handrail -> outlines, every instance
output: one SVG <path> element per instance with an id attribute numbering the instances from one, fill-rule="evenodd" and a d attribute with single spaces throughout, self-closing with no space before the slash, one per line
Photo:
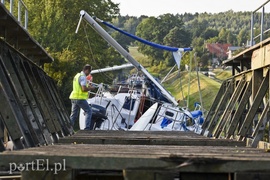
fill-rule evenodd
<path id="1" fill-rule="evenodd" d="M 22 15 L 21 14 L 22 8 L 23 8 L 25 12 L 23 13 L 25 13 L 24 16 L 25 16 L 24 23 L 24 28 L 27 29 L 28 23 L 28 10 L 25 4 L 22 0 L 17 0 L 18 2 L 18 15 L 17 19 L 21 24 L 21 19 Z M 13 15 L 13 9 L 15 5 L 14 0 L 9 0 L 9 10 L 12 15 Z M 6 6 L 5 4 L 5 0 L 1 0 L 1 3 L 5 6 Z"/>
<path id="2" fill-rule="evenodd" d="M 265 9 L 265 5 L 269 3 L 270 1 L 270 0 L 267 0 L 266 2 L 262 4 L 262 5 L 252 12 L 251 17 L 251 33 L 250 44 L 252 47 L 255 43 L 254 44 L 256 38 L 260 37 L 260 41 L 261 43 L 264 39 L 264 36 L 263 35 L 270 30 L 270 28 L 269 28 L 265 30 L 264 29 L 264 23 Z M 261 16 L 261 20 L 260 24 L 261 26 L 260 30 L 260 34 L 254 37 L 254 17 L 255 13 L 257 13 L 261 8 L 262 10 Z"/>

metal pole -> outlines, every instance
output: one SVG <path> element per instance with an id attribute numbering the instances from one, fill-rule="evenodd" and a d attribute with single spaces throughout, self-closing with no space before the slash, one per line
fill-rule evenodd
<path id="1" fill-rule="evenodd" d="M 13 14 L 13 0 L 10 0 L 10 13 Z"/>
<path id="2" fill-rule="evenodd" d="M 28 11 L 29 10 L 25 9 L 25 25 L 24 26 L 26 30 L 28 26 Z"/>
<path id="3" fill-rule="evenodd" d="M 204 117 L 204 112 L 202 100 L 201 88 L 200 83 L 200 79 L 198 70 L 199 68 L 198 69 L 199 66 L 197 60 L 197 55 L 196 57 L 197 53 L 194 54 L 195 62 L 197 64 L 196 69 L 198 83 L 199 95 L 200 100 L 200 104 L 202 112 L 202 116 Z"/>
<path id="4" fill-rule="evenodd" d="M 175 64 L 167 74 L 163 79 L 161 82 L 161 84 L 165 81 L 175 67 L 177 65 Z"/>
<path id="5" fill-rule="evenodd" d="M 254 22 L 254 11 L 251 15 L 251 36 L 249 37 L 251 37 L 250 41 L 250 45 L 253 46 L 254 45 L 253 42 L 253 36 L 254 32 L 253 34 Z"/>
<path id="6" fill-rule="evenodd" d="M 21 4 L 20 0 L 18 2 L 18 21 L 21 22 Z"/>
<path id="7" fill-rule="evenodd" d="M 158 82 L 156 80 L 143 66 L 139 63 L 114 39 L 92 18 L 88 13 L 83 10 L 81 10 L 80 13 L 80 15 L 84 17 L 89 23 L 97 32 L 100 36 L 104 39 L 112 46 L 125 58 L 136 68 L 144 73 L 145 76 L 155 84 L 170 101 L 176 106 L 178 105 L 178 104 L 174 97 Z"/>
<path id="8" fill-rule="evenodd" d="M 261 20 L 261 31 L 260 42 L 264 41 L 263 40 L 264 30 L 264 16 L 265 8 L 263 5 L 262 9 Z"/>
<path id="9" fill-rule="evenodd" d="M 187 106 L 188 110 L 189 108 L 189 101 L 190 97 L 189 99 L 190 93 L 190 89 L 191 79 L 191 75 L 192 61 L 193 57 L 192 59 L 192 52 L 190 52 L 190 59 L 189 72 L 189 76 L 188 91 Z"/>

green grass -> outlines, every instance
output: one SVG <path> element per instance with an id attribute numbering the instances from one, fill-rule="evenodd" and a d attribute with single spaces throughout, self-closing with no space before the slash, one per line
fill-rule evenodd
<path id="1" fill-rule="evenodd" d="M 164 86 L 175 98 L 180 100 L 180 106 L 184 106 L 188 105 L 189 110 L 190 109 L 194 109 L 194 103 L 196 102 L 200 102 L 200 98 L 198 80 L 197 75 L 198 74 L 194 71 L 189 74 L 188 72 L 181 72 L 180 75 L 176 72 L 172 74 L 164 84 Z M 209 110 L 219 89 L 221 84 L 218 82 L 200 73 L 199 74 L 200 86 L 202 98 L 202 104 L 204 109 Z"/>
<path id="2" fill-rule="evenodd" d="M 129 52 L 135 60 L 136 60 L 145 67 L 148 67 L 150 64 L 150 62 L 148 58 L 146 58 L 148 57 L 144 55 L 139 52 L 138 51 L 137 49 L 139 48 L 137 47 L 130 46 L 129 48 Z"/>
<path id="3" fill-rule="evenodd" d="M 220 69 L 216 69 L 213 71 L 216 75 L 216 78 L 220 80 L 225 80 L 232 76 L 232 70 L 226 70 Z"/>

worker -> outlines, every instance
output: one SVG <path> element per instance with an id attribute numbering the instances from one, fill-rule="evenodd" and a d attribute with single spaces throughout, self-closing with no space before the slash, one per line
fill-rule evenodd
<path id="1" fill-rule="evenodd" d="M 71 119 L 71 124 L 73 127 L 78 116 L 79 110 L 81 108 L 84 110 L 85 114 L 85 130 L 91 130 L 90 127 L 92 114 L 92 110 L 90 105 L 88 104 L 87 100 L 89 95 L 88 92 L 89 91 L 94 88 L 87 82 L 86 76 L 88 76 L 91 72 L 92 69 L 90 65 L 88 64 L 86 64 L 83 68 L 83 70 L 79 73 L 77 73 L 73 79 L 73 90 L 70 95 L 69 97 L 71 100 L 72 105 L 71 110 L 70 121 Z"/>

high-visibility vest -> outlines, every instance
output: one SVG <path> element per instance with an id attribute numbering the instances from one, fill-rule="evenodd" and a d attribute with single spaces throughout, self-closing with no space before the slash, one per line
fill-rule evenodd
<path id="1" fill-rule="evenodd" d="M 82 89 L 81 84 L 80 86 L 79 80 L 80 76 L 86 76 L 82 73 L 77 73 L 74 78 L 73 81 L 73 90 L 70 95 L 69 98 L 70 99 L 87 99 L 88 97 L 88 92 L 83 92 Z M 86 83 L 86 87 L 88 86 Z"/>

